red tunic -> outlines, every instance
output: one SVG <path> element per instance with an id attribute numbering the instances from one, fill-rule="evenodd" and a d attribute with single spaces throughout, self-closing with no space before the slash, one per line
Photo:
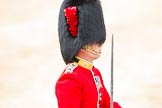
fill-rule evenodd
<path id="1" fill-rule="evenodd" d="M 103 81 L 100 73 L 98 69 L 97 69 L 93 66 L 90 68 L 89 69 L 84 66 L 79 65 L 76 63 L 72 63 L 70 64 L 69 64 L 62 74 L 58 80 L 56 84 L 55 91 L 56 96 L 58 101 L 58 108 L 110 108 L 110 98 L 108 93 L 103 83 Z M 97 87 L 94 78 L 98 78 L 98 82 L 101 83 L 99 88 L 97 91 Z M 118 103 L 114 102 L 114 108 L 121 108 Z M 97 103 L 99 103 L 99 107 L 97 107 Z M 93 75 L 92 73 L 93 71 Z"/>

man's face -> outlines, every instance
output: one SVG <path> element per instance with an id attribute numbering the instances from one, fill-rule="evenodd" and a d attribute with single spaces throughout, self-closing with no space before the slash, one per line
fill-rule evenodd
<path id="1" fill-rule="evenodd" d="M 91 44 L 86 46 L 89 48 L 84 48 L 84 52 L 85 52 L 87 56 L 94 60 L 100 57 L 101 52 L 102 44 Z"/>

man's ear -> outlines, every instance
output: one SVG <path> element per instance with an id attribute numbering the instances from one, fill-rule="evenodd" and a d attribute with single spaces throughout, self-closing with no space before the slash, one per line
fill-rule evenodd
<path id="1" fill-rule="evenodd" d="M 86 49 L 82 48 L 81 47 L 80 52 L 84 52 L 85 50 Z"/>

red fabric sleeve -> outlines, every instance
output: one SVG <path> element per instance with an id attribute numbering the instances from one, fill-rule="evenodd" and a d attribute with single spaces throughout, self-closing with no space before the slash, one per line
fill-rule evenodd
<path id="1" fill-rule="evenodd" d="M 114 102 L 114 108 L 123 108 L 116 102 Z"/>
<path id="2" fill-rule="evenodd" d="M 78 79 L 79 78 L 77 78 L 72 74 L 65 74 L 57 81 L 56 86 L 56 91 L 55 91 L 57 99 L 58 99 L 58 108 L 80 108 L 81 104 L 81 92 L 82 88 L 81 88 L 82 86 Z"/>

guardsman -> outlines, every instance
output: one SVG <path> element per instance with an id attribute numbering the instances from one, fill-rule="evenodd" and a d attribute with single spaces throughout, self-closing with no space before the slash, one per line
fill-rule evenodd
<path id="1" fill-rule="evenodd" d="M 110 97 L 104 85 L 100 71 L 92 65 L 94 60 L 100 57 L 101 51 L 102 46 L 105 41 L 106 37 L 106 32 L 101 5 L 99 0 L 64 0 L 60 9 L 59 20 L 58 31 L 59 29 L 59 39 L 61 51 L 62 56 L 64 61 L 67 65 L 63 72 L 56 83 L 55 89 L 55 93 L 58 101 L 58 108 L 110 108 Z M 121 108 L 121 106 L 116 102 L 114 102 L 114 108 Z"/>

